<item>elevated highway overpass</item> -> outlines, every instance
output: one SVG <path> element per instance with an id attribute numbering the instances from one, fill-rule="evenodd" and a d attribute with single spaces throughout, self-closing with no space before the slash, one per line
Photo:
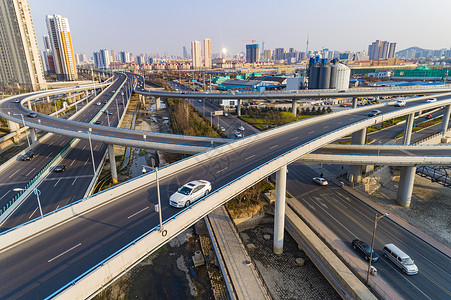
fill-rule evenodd
<path id="1" fill-rule="evenodd" d="M 133 266 L 140 260 L 199 219 L 258 181 L 277 171 L 277 178 L 283 181 L 286 165 L 339 138 L 363 129 L 373 124 L 402 115 L 411 114 L 418 110 L 451 104 L 451 100 L 445 97 L 436 103 L 428 103 L 391 111 L 390 106 L 383 114 L 373 118 L 367 118 L 368 108 L 362 108 L 310 119 L 260 133 L 207 151 L 161 169 L 159 173 L 162 195 L 165 236 L 159 229 L 157 213 L 153 212 L 156 199 L 155 173 L 145 175 L 50 214 L 45 217 L 10 231 L 0 236 L 2 269 L 8 269 L 8 277 L 17 279 L 0 290 L 0 298 L 28 297 L 35 294 L 44 299 L 56 287 L 62 287 L 62 296 L 77 295 L 84 297 L 94 294 L 103 286 Z M 184 183 L 197 178 L 207 179 L 213 183 L 213 193 L 183 211 L 168 206 L 168 196 Z M 279 185 L 276 210 L 275 250 L 281 248 L 283 237 L 283 225 L 284 187 Z M 440 297 L 444 291 L 431 279 L 428 293 Z M 1 274 L 0 279 L 4 282 L 6 274 Z M 444 257 L 441 263 L 450 264 Z M 134 215 L 138 210 L 144 213 Z M 447 277 L 443 273 L 437 276 Z M 78 290 L 83 285 L 83 291 Z"/>

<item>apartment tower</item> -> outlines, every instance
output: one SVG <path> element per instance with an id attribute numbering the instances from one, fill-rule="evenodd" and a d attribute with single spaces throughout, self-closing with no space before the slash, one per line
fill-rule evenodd
<path id="1" fill-rule="evenodd" d="M 211 39 L 207 38 L 203 40 L 204 44 L 204 65 L 206 69 L 211 69 L 212 65 L 211 45 Z"/>
<path id="2" fill-rule="evenodd" d="M 198 69 L 202 67 L 201 47 L 201 43 L 198 41 L 194 41 L 192 42 L 191 43 L 191 47 L 192 61 L 192 65 L 193 69 Z"/>

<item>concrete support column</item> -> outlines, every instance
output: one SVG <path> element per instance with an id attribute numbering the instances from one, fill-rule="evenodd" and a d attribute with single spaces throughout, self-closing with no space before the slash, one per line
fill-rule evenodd
<path id="1" fill-rule="evenodd" d="M 142 96 L 141 99 L 143 105 L 145 106 L 146 104 L 146 97 L 144 95 L 140 95 Z"/>
<path id="2" fill-rule="evenodd" d="M 358 100 L 355 96 L 352 100 L 352 108 L 357 108 Z"/>
<path id="3" fill-rule="evenodd" d="M 440 132 L 441 132 L 442 136 L 445 136 L 449 123 L 451 111 L 451 105 L 447 105 L 445 108 L 444 113 L 442 120 Z"/>
<path id="4" fill-rule="evenodd" d="M 409 207 L 410 205 L 414 182 L 416 170 L 416 166 L 408 166 L 406 167 L 401 167 L 401 171 L 399 185 L 397 195 L 397 201 L 401 206 L 405 207 Z"/>
<path id="5" fill-rule="evenodd" d="M 348 169 L 347 180 L 353 183 L 359 182 L 361 180 L 362 170 L 362 165 L 350 165 Z M 366 142 L 366 136 L 367 132 L 366 128 L 360 130 L 353 133 L 351 139 L 351 144 L 356 145 L 364 145 Z"/>
<path id="6" fill-rule="evenodd" d="M 50 96 L 47 96 L 46 99 L 47 103 L 50 103 Z"/>
<path id="7" fill-rule="evenodd" d="M 17 131 L 20 127 L 20 125 L 19 124 L 8 120 L 7 122 L 8 126 L 8 127 L 11 133 L 12 132 Z"/>
<path id="8" fill-rule="evenodd" d="M 408 115 L 406 120 L 404 133 L 403 140 L 403 145 L 409 145 L 411 141 L 411 138 L 414 121 L 414 117 L 415 113 L 412 113 Z"/>
<path id="9" fill-rule="evenodd" d="M 161 107 L 161 101 L 160 97 L 156 97 L 155 100 L 156 107 L 156 111 L 159 111 Z"/>
<path id="10" fill-rule="evenodd" d="M 108 144 L 108 152 L 110 164 L 110 168 L 112 179 L 113 184 L 117 184 L 118 183 L 117 170 L 115 158 L 114 147 L 114 145 L 110 144 Z"/>
<path id="11" fill-rule="evenodd" d="M 297 117 L 297 100 L 293 100 L 292 103 L 292 113 L 294 117 Z"/>
<path id="12" fill-rule="evenodd" d="M 29 128 L 31 140 L 31 143 L 33 143 L 37 141 L 37 133 L 36 129 L 32 128 Z"/>
<path id="13" fill-rule="evenodd" d="M 286 198 L 285 200 L 286 190 L 286 186 L 287 166 L 285 165 L 279 169 L 276 173 L 275 205 L 274 224 L 274 231 L 273 252 L 276 254 L 283 254 L 284 225 L 285 211 Z"/>
<path id="14" fill-rule="evenodd" d="M 242 101 L 243 100 L 239 99 L 237 101 L 237 115 L 240 116 L 241 116 L 241 107 Z"/>
<path id="15" fill-rule="evenodd" d="M 29 99 L 27 102 L 28 109 L 32 110 L 31 102 Z"/>

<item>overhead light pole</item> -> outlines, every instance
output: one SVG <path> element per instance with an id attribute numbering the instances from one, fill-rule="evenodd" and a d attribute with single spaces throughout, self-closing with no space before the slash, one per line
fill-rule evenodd
<path id="1" fill-rule="evenodd" d="M 93 171 L 94 177 L 96 173 L 95 166 L 93 151 L 92 147 L 91 136 L 92 128 L 89 128 L 88 131 L 88 138 L 90 146 L 91 155 L 93 168 Z"/>
<path id="2" fill-rule="evenodd" d="M 38 206 L 40 211 L 41 217 L 42 218 L 43 218 L 43 214 L 41 205 L 39 195 L 40 197 L 41 191 L 36 188 L 32 188 L 33 191 L 37 198 Z M 17 192 L 21 191 L 25 191 L 29 189 L 18 188 L 15 188 L 12 190 Z"/>
<path id="3" fill-rule="evenodd" d="M 382 218 L 389 215 L 389 213 L 386 213 L 380 216 L 376 215 L 378 214 L 376 213 L 373 232 L 371 245 L 369 262 L 368 267 L 367 275 L 366 280 L 366 285 L 368 285 L 369 280 L 369 276 L 371 267 L 373 250 L 374 246 L 375 235 L 377 226 L 377 222 Z"/>
<path id="4" fill-rule="evenodd" d="M 159 183 L 158 172 L 158 167 L 152 167 L 145 165 L 143 165 L 143 173 L 145 173 L 146 169 L 147 168 L 151 169 L 155 171 L 156 179 L 157 192 L 158 206 L 158 210 L 157 208 L 154 210 L 158 211 L 159 215 L 159 222 L 160 224 L 159 231 L 162 232 L 163 236 L 167 235 L 164 232 L 162 224 L 162 211 L 160 195 Z"/>
<path id="5" fill-rule="evenodd" d="M 26 130 L 26 136 L 28 144 L 28 148 L 29 147 L 31 146 L 28 134 L 28 130 Z M 22 119 L 23 125 L 25 127 L 26 127 L 24 119 L 24 115 L 20 113 L 21 114 L 13 114 L 16 115 L 20 115 Z"/>

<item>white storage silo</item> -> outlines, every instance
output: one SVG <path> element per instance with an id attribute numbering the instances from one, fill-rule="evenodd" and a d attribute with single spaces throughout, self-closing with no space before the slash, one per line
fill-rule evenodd
<path id="1" fill-rule="evenodd" d="M 341 90 L 347 90 L 349 89 L 349 85 L 350 77 L 351 73 L 350 68 L 343 64 L 339 63 L 337 65 L 337 75 L 336 79 L 337 81 L 336 85 L 336 89 Z"/>

